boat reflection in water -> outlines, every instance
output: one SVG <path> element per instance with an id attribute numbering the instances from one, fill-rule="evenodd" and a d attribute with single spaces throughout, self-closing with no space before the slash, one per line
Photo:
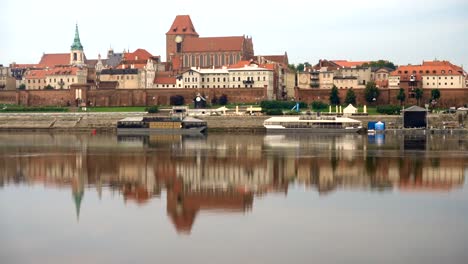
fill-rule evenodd
<path id="1" fill-rule="evenodd" d="M 397 189 L 401 191 L 447 192 L 463 186 L 467 169 L 467 146 L 462 144 L 457 139 L 426 136 L 417 139 L 388 135 L 378 140 L 355 134 L 331 135 L 212 135 L 206 136 L 176 135 L 126 136 L 100 135 L 96 136 L 55 134 L 9 134 L 0 136 L 0 187 L 12 184 L 42 184 L 47 187 L 71 189 L 78 218 L 83 197 L 88 189 L 95 189 L 100 197 L 103 189 L 120 193 L 124 201 L 144 205 L 152 199 L 158 199 L 165 195 L 167 213 L 178 232 L 190 234 L 197 215 L 202 211 L 225 213 L 244 213 L 252 210 L 256 198 L 274 193 L 286 197 L 290 188 L 300 186 L 320 194 L 329 194 L 335 190 L 390 191 Z M 415 151 L 420 154 L 409 155 Z"/>

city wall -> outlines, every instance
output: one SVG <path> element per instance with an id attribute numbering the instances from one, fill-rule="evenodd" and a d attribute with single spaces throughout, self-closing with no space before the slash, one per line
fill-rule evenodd
<path id="1" fill-rule="evenodd" d="M 441 95 L 437 107 L 459 107 L 468 103 L 468 89 L 440 89 Z M 309 103 L 313 101 L 321 101 L 328 104 L 329 103 L 330 89 L 306 89 L 296 88 L 296 99 Z M 399 89 L 379 89 L 380 93 L 375 103 L 371 105 L 398 105 L 401 103 L 396 99 L 399 92 Z M 369 105 L 365 99 L 364 89 L 353 89 L 356 96 L 357 105 Z M 423 92 L 423 96 L 420 102 L 421 107 L 431 99 L 431 90 L 425 89 Z M 414 98 L 409 98 L 408 92 L 406 94 L 406 98 L 404 102 L 405 105 L 415 105 L 419 102 Z M 339 89 L 339 96 L 342 103 L 346 97 L 347 89 Z"/>
<path id="2" fill-rule="evenodd" d="M 75 86 L 71 89 L 63 90 L 35 90 L 13 91 L 0 91 L 0 104 L 14 104 L 26 106 L 72 106 L 77 104 L 76 98 L 79 97 L 84 102 L 91 106 L 138 106 L 163 105 L 170 105 L 170 96 L 179 95 L 183 96 L 186 104 L 191 103 L 198 94 L 204 95 L 209 103 L 215 96 L 219 98 L 223 94 L 227 95 L 228 102 L 244 103 L 259 102 L 265 98 L 267 88 L 211 88 L 157 89 L 90 89 L 86 87 Z"/>

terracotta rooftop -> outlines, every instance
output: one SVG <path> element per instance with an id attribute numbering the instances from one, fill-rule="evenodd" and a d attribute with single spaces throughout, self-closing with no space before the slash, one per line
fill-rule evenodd
<path id="1" fill-rule="evenodd" d="M 271 61 L 278 63 L 286 64 L 286 66 L 289 62 L 288 61 L 288 57 L 286 53 L 283 55 L 260 55 L 257 57 L 262 57 L 266 60 Z"/>
<path id="2" fill-rule="evenodd" d="M 176 77 L 164 76 L 156 76 L 154 80 L 154 83 L 157 84 L 176 84 Z"/>
<path id="3" fill-rule="evenodd" d="M 396 76 L 415 75 L 417 79 L 424 75 L 464 75 L 465 73 L 461 67 L 454 65 L 447 61 L 426 61 L 421 65 L 409 65 L 399 66 L 395 71 L 391 72 L 390 76 Z"/>
<path id="4" fill-rule="evenodd" d="M 28 79 L 42 79 L 46 77 L 46 76 L 59 75 L 76 75 L 79 68 L 75 67 L 67 66 L 69 67 L 55 67 L 47 69 L 38 69 L 30 70 L 25 74 L 25 78 Z"/>
<path id="5" fill-rule="evenodd" d="M 189 15 L 177 15 L 175 19 L 169 30 L 166 34 L 169 35 L 194 35 L 198 36 L 198 34 L 195 29 Z"/>
<path id="6" fill-rule="evenodd" d="M 331 61 L 337 64 L 342 67 L 346 68 L 362 66 L 365 63 L 370 63 L 370 61 L 356 61 L 338 60 L 333 60 Z"/>
<path id="7" fill-rule="evenodd" d="M 243 68 L 249 66 L 253 64 L 258 66 L 258 68 L 263 68 L 271 70 L 275 70 L 275 64 L 269 63 L 265 64 L 261 64 L 254 61 L 251 61 L 245 60 L 243 61 L 239 61 L 235 64 L 229 65 L 228 68 L 231 69 L 238 69 Z"/>
<path id="8" fill-rule="evenodd" d="M 30 70 L 26 72 L 25 77 L 27 79 L 45 79 L 46 74 L 46 70 Z"/>
<path id="9" fill-rule="evenodd" d="M 188 38 L 184 41 L 183 52 L 206 52 L 229 51 L 243 51 L 244 37 L 242 36 L 232 36 L 230 37 L 217 37 L 195 38 Z"/>
<path id="10" fill-rule="evenodd" d="M 154 56 L 146 50 L 144 49 L 138 49 L 133 52 L 129 53 L 124 53 L 124 59 L 128 61 L 135 60 L 142 60 L 146 61 L 150 58 Z"/>
<path id="11" fill-rule="evenodd" d="M 57 65 L 66 65 L 70 63 L 70 54 L 68 53 L 62 53 L 58 54 L 43 54 L 42 58 L 38 64 L 39 67 L 47 67 L 51 68 Z"/>

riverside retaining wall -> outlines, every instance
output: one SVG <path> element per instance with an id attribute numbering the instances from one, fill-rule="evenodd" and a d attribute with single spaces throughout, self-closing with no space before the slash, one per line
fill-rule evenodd
<path id="1" fill-rule="evenodd" d="M 116 126 L 117 121 L 126 117 L 135 116 L 143 116 L 148 114 L 142 112 L 120 113 L 113 113 L 0 113 L 0 130 L 29 130 L 42 129 L 80 131 L 81 130 L 114 130 Z M 264 131 L 263 121 L 270 116 L 252 116 L 246 115 L 244 116 L 203 116 L 199 118 L 207 121 L 209 131 L 247 131 L 260 132 Z M 402 127 L 402 116 L 375 115 L 370 116 L 360 116 L 352 117 L 362 121 L 365 127 L 369 121 L 381 121 L 386 123 L 388 128 L 393 128 L 397 129 Z M 448 124 L 452 125 L 456 124 L 458 128 L 460 120 L 457 114 L 440 114 L 428 116 L 429 127 L 440 128 L 444 128 Z M 462 127 L 468 131 L 468 119 L 466 115 L 462 118 Z"/>

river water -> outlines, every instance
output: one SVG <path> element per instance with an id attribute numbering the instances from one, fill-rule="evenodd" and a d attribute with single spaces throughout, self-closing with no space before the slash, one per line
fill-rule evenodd
<path id="1" fill-rule="evenodd" d="M 119 137 L 109 134 L 0 133 L 0 263 L 9 263 L 468 263 L 468 190 L 466 183 L 468 172 L 468 137 L 451 135 L 336 135 L 293 135 L 211 134 L 204 136 L 159 135 L 143 137 Z"/>

